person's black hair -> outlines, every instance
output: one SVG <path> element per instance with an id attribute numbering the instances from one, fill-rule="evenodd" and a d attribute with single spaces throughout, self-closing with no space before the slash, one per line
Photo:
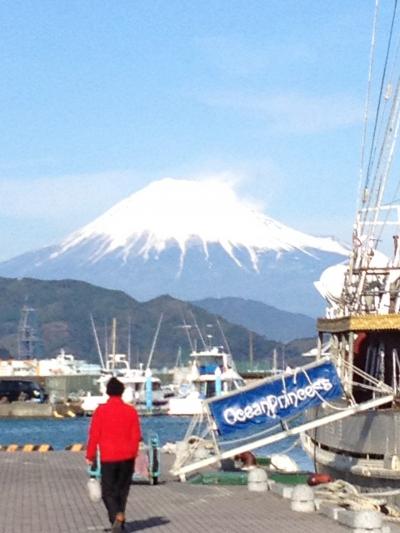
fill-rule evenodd
<path id="1" fill-rule="evenodd" d="M 106 393 L 110 396 L 120 396 L 122 395 L 124 391 L 124 387 L 123 383 L 113 376 L 108 382 L 107 384 Z"/>

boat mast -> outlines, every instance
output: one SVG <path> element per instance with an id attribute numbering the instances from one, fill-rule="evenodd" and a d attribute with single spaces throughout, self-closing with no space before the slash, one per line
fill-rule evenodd
<path id="1" fill-rule="evenodd" d="M 221 335 L 225 345 L 225 348 L 228 354 L 231 355 L 232 355 L 231 349 L 225 334 L 223 330 L 222 326 L 219 320 L 220 319 L 216 319 L 217 324 L 219 328 Z M 251 343 L 249 349 L 250 350 L 252 356 L 252 332 L 248 332 L 251 337 Z"/>
<path id="2" fill-rule="evenodd" d="M 128 365 L 130 369 L 131 367 L 131 316 L 129 316 L 128 319 L 128 342 L 127 351 Z"/>
<path id="3" fill-rule="evenodd" d="M 385 62 L 376 106 L 375 121 L 368 143 L 369 147 L 369 161 L 364 172 L 364 158 L 367 136 L 367 127 L 365 127 L 361 166 L 361 171 L 365 173 L 364 185 L 360 191 L 360 206 L 357 213 L 353 231 L 352 250 L 339 308 L 340 315 L 345 316 L 376 313 L 380 314 L 399 311 L 399 281 L 400 256 L 398 244 L 398 235 L 394 235 L 394 250 L 386 260 L 377 258 L 379 248 L 387 243 L 388 226 L 400 226 L 400 206 L 396 197 L 400 188 L 393 190 L 388 187 L 388 179 L 391 174 L 399 132 L 400 120 L 400 78 L 390 81 L 387 66 L 398 58 L 393 58 L 392 43 L 393 28 L 397 14 L 395 5 L 393 12 L 390 32 L 385 55 Z M 371 79 L 375 40 L 375 21 L 371 46 L 370 75 Z M 383 249 L 384 254 L 388 255 L 388 249 Z M 367 122 L 368 112 L 366 108 L 365 117 Z M 370 99 L 370 86 L 367 101 Z M 393 63 L 391 71 L 395 71 Z"/>
<path id="4" fill-rule="evenodd" d="M 116 345 L 116 318 L 114 317 L 112 321 L 112 368 L 114 371 L 115 367 Z"/>
<path id="5" fill-rule="evenodd" d="M 182 308 L 181 311 L 183 325 L 181 326 L 177 326 L 184 329 L 187 337 L 191 352 L 195 351 L 194 350 L 194 346 L 190 331 L 192 327 L 191 325 L 186 323 L 186 320 Z"/>
<path id="6" fill-rule="evenodd" d="M 94 321 L 93 315 L 91 314 L 90 313 L 90 318 L 93 332 L 95 339 L 97 349 L 101 365 L 101 368 L 104 369 L 105 367 L 101 349 L 100 344 L 98 337 L 97 332 Z"/>
<path id="7" fill-rule="evenodd" d="M 196 329 L 198 333 L 200 339 L 202 343 L 203 347 L 203 348 L 206 352 L 208 348 L 202 333 L 200 328 L 195 317 L 193 313 L 192 314 L 191 312 L 194 323 Z"/>
<path id="8" fill-rule="evenodd" d="M 359 201 L 352 236 L 352 249 L 340 297 L 326 296 L 331 305 L 326 318 L 318 320 L 318 358 L 322 352 L 324 334 L 330 335 L 330 351 L 336 358 L 338 370 L 342 378 L 346 393 L 353 395 L 353 378 L 354 368 L 359 368 L 382 383 L 392 382 L 397 362 L 395 351 L 400 321 L 400 253 L 399 249 L 400 217 L 400 183 L 396 176 L 394 165 L 400 125 L 400 42 L 393 43 L 393 35 L 398 32 L 397 2 L 393 4 L 388 39 L 382 50 L 376 50 L 375 34 L 379 1 L 377 2 L 372 37 L 363 145 L 361 155 Z M 381 78 L 375 95 L 371 90 L 372 73 L 376 58 L 379 58 Z M 368 108 L 373 99 L 375 110 L 370 129 L 367 124 L 369 115 Z M 361 387 L 357 385 L 354 393 L 361 395 Z"/>
<path id="9" fill-rule="evenodd" d="M 152 344 L 147 363 L 146 368 L 146 369 L 150 369 L 150 367 L 152 360 L 155 348 L 159 333 L 161 325 L 163 318 L 163 313 L 161 313 L 157 326 L 155 334 L 153 338 L 153 340 Z"/>

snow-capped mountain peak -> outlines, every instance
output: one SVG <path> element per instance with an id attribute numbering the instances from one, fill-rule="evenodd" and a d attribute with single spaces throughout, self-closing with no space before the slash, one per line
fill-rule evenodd
<path id="1" fill-rule="evenodd" d="M 199 181 L 165 178 L 154 182 L 123 200 L 86 226 L 67 237 L 53 254 L 53 259 L 76 246 L 94 238 L 102 243 L 90 259 L 95 262 L 119 249 L 125 259 L 135 250 L 135 254 L 147 258 L 151 249 L 160 254 L 173 240 L 180 246 L 182 263 L 188 246 L 194 241 L 201 243 L 207 256 L 209 244 L 219 244 L 238 265 L 241 264 L 234 249 L 247 249 L 254 267 L 257 270 L 257 253 L 271 250 L 278 252 L 298 249 L 304 251 L 311 249 L 346 255 L 348 251 L 332 238 L 314 237 L 292 229 L 268 217 L 256 207 L 240 199 L 231 185 L 221 180 L 210 180 Z"/>
<path id="2" fill-rule="evenodd" d="M 326 268 L 344 259 L 349 251 L 332 238 L 314 237 L 288 227 L 267 216 L 259 207 L 243 200 L 229 183 L 218 180 L 195 181 L 166 178 L 150 184 L 117 204 L 92 222 L 70 235 L 60 243 L 27 253 L 0 264 L 0 275 L 14 277 L 31 277 L 43 279 L 77 279 L 105 287 L 122 290 L 139 300 L 148 300 L 164 293 L 185 300 L 198 300 L 210 297 L 238 297 L 261 301 L 281 309 L 313 315 L 323 312 L 325 305 L 312 284 Z"/>

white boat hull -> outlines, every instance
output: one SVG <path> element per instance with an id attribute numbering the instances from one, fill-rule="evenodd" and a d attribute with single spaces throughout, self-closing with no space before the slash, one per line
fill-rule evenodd
<path id="1" fill-rule="evenodd" d="M 198 398 L 171 398 L 168 403 L 168 414 L 178 416 L 190 416 L 203 413 L 203 401 Z"/>
<path id="2" fill-rule="evenodd" d="M 83 399 L 81 406 L 82 410 L 83 410 L 84 414 L 89 415 L 93 414 L 93 413 L 98 406 L 105 403 L 107 401 L 108 397 L 104 395 L 95 395 L 87 394 Z"/>

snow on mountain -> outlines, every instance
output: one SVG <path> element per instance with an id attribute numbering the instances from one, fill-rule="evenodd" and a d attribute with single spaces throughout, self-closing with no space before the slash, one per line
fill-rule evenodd
<path id="1" fill-rule="evenodd" d="M 174 240 L 182 251 L 180 261 L 182 266 L 187 248 L 194 239 L 201 242 L 206 256 L 208 256 L 208 243 L 219 244 L 236 263 L 241 266 L 241 262 L 234 250 L 239 248 L 247 250 L 254 268 L 258 269 L 258 253 L 270 250 L 281 251 L 316 249 L 346 256 L 347 250 L 332 238 L 313 237 L 290 228 L 264 215 L 254 207 L 241 201 L 231 186 L 225 182 L 217 181 L 195 181 L 166 178 L 152 183 L 143 189 L 120 202 L 88 225 L 69 236 L 51 258 L 56 258 L 70 249 L 88 240 L 96 238 L 102 240 L 102 245 L 92 254 L 91 261 L 95 262 L 118 249 L 122 249 L 124 261 L 133 251 L 147 259 L 151 250 L 161 253 Z"/>
<path id="2" fill-rule="evenodd" d="M 324 303 L 313 285 L 324 269 L 344 259 L 348 254 L 348 250 L 332 238 L 311 236 L 286 226 L 267 216 L 258 208 L 240 198 L 228 183 L 219 181 L 195 181 L 166 178 L 154 182 L 120 202 L 89 224 L 68 236 L 60 244 L 27 253 L 0 264 L 0 276 L 58 279 L 69 278 L 90 282 L 104 287 L 123 290 L 139 300 L 147 300 L 164 293 L 185 300 L 198 300 L 210 297 L 238 297 L 258 300 L 281 309 L 313 315 L 323 311 Z"/>

